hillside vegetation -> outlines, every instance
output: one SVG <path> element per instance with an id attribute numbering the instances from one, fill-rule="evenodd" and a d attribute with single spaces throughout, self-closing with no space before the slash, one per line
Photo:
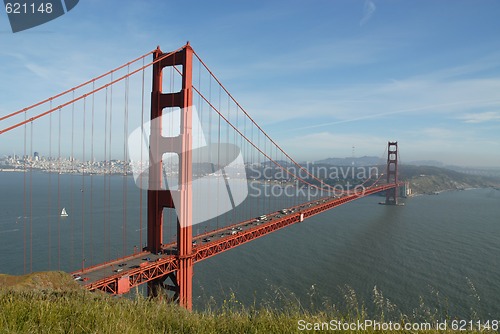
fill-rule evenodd
<path id="1" fill-rule="evenodd" d="M 81 287 L 73 279 L 69 274 L 59 271 L 51 271 L 49 272 L 37 272 L 25 275 L 17 276 L 2 274 L 0 274 L 0 289 L 7 289 L 10 291 L 48 291 L 52 292 L 73 291 L 81 291 Z"/>
<path id="2" fill-rule="evenodd" d="M 320 309 L 312 312 L 305 310 L 292 300 L 284 307 L 277 309 L 263 306 L 246 308 L 232 295 L 221 307 L 214 310 L 209 307 L 202 311 L 189 312 L 163 299 L 150 299 L 140 296 L 129 298 L 114 297 L 100 293 L 90 293 L 76 286 L 68 274 L 58 273 L 40 273 L 19 277 L 2 275 L 0 282 L 0 333 L 165 333 L 299 333 L 308 324 L 314 329 L 314 326 L 325 326 L 338 321 L 351 324 L 368 320 L 363 304 L 359 305 L 353 290 L 346 289 L 346 310 L 342 312 L 338 311 L 335 306 L 321 305 Z M 387 323 L 397 315 L 392 324 L 396 323 L 402 326 L 406 323 L 421 321 L 436 323 L 437 316 L 430 307 L 423 305 L 412 314 L 411 318 L 405 315 L 394 313 L 394 306 L 375 289 L 374 302 L 379 310 L 378 321 Z M 417 333 L 413 330 L 403 331 L 375 330 L 368 328 L 364 330 L 343 330 L 338 332 L 361 333 Z M 305 330 L 305 332 L 325 332 L 328 327 L 317 327 L 318 330 Z M 449 327 L 440 333 L 453 332 Z M 425 333 L 438 333 L 435 329 Z"/>
<path id="3" fill-rule="evenodd" d="M 491 187 L 500 188 L 500 179 L 498 178 L 474 175 L 467 174 L 444 168 L 428 166 L 401 165 L 399 172 L 400 179 L 409 181 L 414 194 L 429 194 L 449 190 L 461 190 L 469 188 L 486 188 Z"/>

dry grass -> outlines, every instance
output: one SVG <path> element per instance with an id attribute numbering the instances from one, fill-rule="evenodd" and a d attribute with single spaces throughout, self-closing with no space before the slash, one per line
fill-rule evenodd
<path id="1" fill-rule="evenodd" d="M 175 305 L 162 300 L 145 298 L 140 295 L 130 299 L 113 297 L 99 293 L 91 293 L 77 288 L 69 275 L 61 273 L 31 274 L 15 283 L 12 277 L 0 275 L 0 282 L 4 287 L 0 289 L 0 333 L 168 333 L 292 333 L 299 332 L 299 322 L 323 325 L 333 320 L 346 323 L 363 322 L 368 319 L 364 303 L 359 301 L 354 290 L 349 287 L 343 287 L 344 300 L 342 310 L 315 295 L 314 286 L 310 293 L 310 304 L 305 310 L 293 295 L 278 289 L 269 294 L 270 302 L 257 306 L 246 307 L 231 293 L 223 303 L 216 308 L 210 305 L 203 311 L 189 312 Z M 434 323 L 439 315 L 424 303 L 409 316 L 400 312 L 397 307 L 384 297 L 380 291 L 374 288 L 373 293 L 373 303 L 377 309 L 376 321 L 402 324 L 423 321 Z M 353 333 L 384 333 L 396 331 L 377 331 L 369 328 L 361 331 L 339 331 Z M 454 332 L 449 327 L 447 331 L 430 330 L 426 333 Z M 304 332 L 324 332 L 324 326 L 322 330 L 309 330 Z M 401 330 L 400 333 L 415 333 L 418 331 L 407 331 Z M 46 287 L 56 287 L 55 291 Z M 47 285 L 42 288 L 41 282 Z M 64 287 L 65 281 L 69 286 Z"/>
<path id="2" fill-rule="evenodd" d="M 69 274 L 59 271 L 51 271 L 49 272 L 39 272 L 18 276 L 0 274 L 0 288 L 6 288 L 12 290 L 24 290 L 22 291 L 31 290 L 29 291 L 38 290 L 65 291 L 74 291 L 82 289 L 73 279 Z"/>

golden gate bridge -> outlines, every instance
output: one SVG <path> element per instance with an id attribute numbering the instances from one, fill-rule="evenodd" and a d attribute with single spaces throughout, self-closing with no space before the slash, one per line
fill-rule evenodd
<path id="1" fill-rule="evenodd" d="M 113 294 L 123 294 L 140 285 L 147 284 L 149 294 L 154 296 L 166 291 L 185 308 L 192 309 L 192 281 L 194 264 L 201 261 L 336 207 L 376 193 L 385 192 L 385 204 L 398 205 L 398 189 L 403 183 L 398 180 L 398 142 L 388 142 L 385 173 L 365 176 L 355 187 L 340 187 L 327 178 L 319 177 L 296 161 L 266 133 L 231 94 L 188 43 L 177 50 L 165 53 L 158 48 L 118 67 L 61 93 L 0 118 L 3 142 L 21 144 L 22 159 L 11 158 L 15 170 L 23 172 L 22 210 L 23 258 L 24 272 L 30 272 L 40 259 L 39 248 L 47 247 L 46 269 L 64 269 L 71 272 L 77 281 L 90 291 L 100 290 Z M 259 189 L 272 186 L 294 189 L 296 196 L 259 196 L 247 202 L 249 182 Z M 42 196 L 33 194 L 41 170 L 46 176 L 41 187 L 46 189 Z M 38 230 L 40 210 L 47 230 L 42 238 Z M 267 168 L 272 170 L 270 180 L 254 175 Z M 44 146 L 48 154 L 42 159 L 33 149 Z M 150 97 L 145 96 L 149 79 L 152 84 Z M 121 179 L 121 191 L 111 184 Z M 68 217 L 57 214 L 62 208 Z M 306 197 L 299 194 L 304 190 L 309 192 Z M 132 174 L 135 186 L 129 185 Z M 35 208 L 41 202 L 43 209 Z M 146 61 L 152 55 L 154 60 Z"/>

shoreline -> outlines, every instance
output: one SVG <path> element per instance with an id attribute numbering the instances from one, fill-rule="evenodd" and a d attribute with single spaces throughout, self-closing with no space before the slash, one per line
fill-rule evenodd
<path id="1" fill-rule="evenodd" d="M 421 196 L 435 196 L 439 195 L 443 193 L 451 192 L 466 191 L 475 190 L 486 189 L 490 189 L 498 191 L 500 191 L 500 186 L 485 186 L 481 187 L 476 187 L 460 188 L 452 189 L 454 188 L 440 190 L 438 191 L 433 192 L 415 193 L 412 194 L 402 198 L 409 198 Z"/>

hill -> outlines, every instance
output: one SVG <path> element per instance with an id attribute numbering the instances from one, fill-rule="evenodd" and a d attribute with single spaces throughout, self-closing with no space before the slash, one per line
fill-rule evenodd
<path id="1" fill-rule="evenodd" d="M 52 291 L 13 290 L 4 288 L 0 290 L 0 333 L 152 333 L 201 333 L 292 333 L 333 331 L 343 333 L 416 333 L 414 325 L 435 326 L 436 322 L 442 319 L 437 314 L 438 310 L 422 305 L 409 316 L 395 311 L 395 306 L 382 296 L 381 292 L 374 288 L 374 303 L 378 304 L 379 316 L 368 317 L 363 305 L 358 303 L 354 291 L 350 290 L 346 295 L 347 311 L 339 311 L 336 306 L 322 302 L 315 311 L 305 311 L 295 298 L 289 299 L 285 306 L 278 309 L 264 306 L 245 308 L 233 295 L 216 311 L 207 306 L 206 310 L 190 312 L 164 299 L 149 299 L 139 295 L 132 298 L 118 298 L 98 293 L 89 293 L 83 290 L 77 291 L 56 292 Z M 446 330 L 426 330 L 425 333 L 452 333 L 451 320 Z M 284 298 L 282 291 L 275 297 Z M 377 322 L 381 329 L 373 327 Z M 392 330 L 380 330 L 383 328 L 392 328 Z M 410 329 L 404 330 L 406 324 Z"/>
<path id="2" fill-rule="evenodd" d="M 383 159 L 373 156 L 364 156 L 362 157 L 354 157 L 336 158 L 334 157 L 321 160 L 318 160 L 313 163 L 317 164 L 323 164 L 339 166 L 362 166 L 377 165 L 382 163 Z"/>
<path id="3" fill-rule="evenodd" d="M 492 187 L 496 188 L 500 187 L 500 178 L 491 177 L 476 175 L 471 175 L 463 173 L 450 169 L 431 166 L 424 166 L 402 165 L 399 170 L 399 178 L 410 182 L 410 186 L 414 194 L 432 194 L 438 192 L 450 190 L 462 190 L 470 188 L 485 188 Z"/>
<path id="4" fill-rule="evenodd" d="M 0 289 L 7 289 L 10 291 L 45 291 L 58 292 L 79 291 L 81 288 L 68 273 L 57 271 L 52 271 L 50 272 L 37 272 L 19 276 L 0 274 Z"/>

